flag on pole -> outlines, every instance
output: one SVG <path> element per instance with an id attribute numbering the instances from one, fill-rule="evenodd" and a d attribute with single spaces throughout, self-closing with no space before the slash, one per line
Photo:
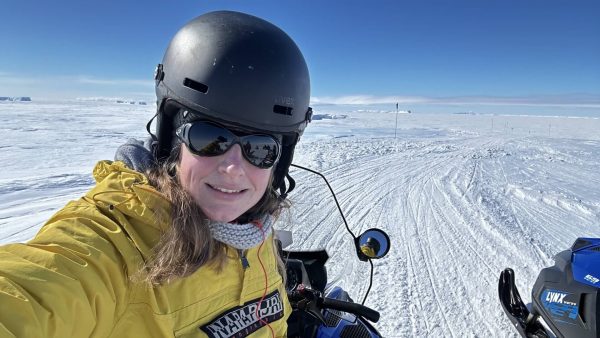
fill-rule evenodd
<path id="1" fill-rule="evenodd" d="M 394 138 L 398 137 L 397 136 L 397 130 L 398 114 L 398 103 L 396 103 L 396 118 L 395 129 L 395 133 Z"/>

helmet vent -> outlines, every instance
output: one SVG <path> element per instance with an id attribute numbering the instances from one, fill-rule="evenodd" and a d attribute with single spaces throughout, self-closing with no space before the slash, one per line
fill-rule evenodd
<path id="1" fill-rule="evenodd" d="M 209 87 L 206 85 L 188 78 L 185 78 L 183 84 L 185 86 L 192 89 L 205 94 L 208 92 Z"/>
<path id="2" fill-rule="evenodd" d="M 291 116 L 293 108 L 291 107 L 284 106 L 278 105 L 274 105 L 273 110 L 273 112 L 278 114 Z"/>

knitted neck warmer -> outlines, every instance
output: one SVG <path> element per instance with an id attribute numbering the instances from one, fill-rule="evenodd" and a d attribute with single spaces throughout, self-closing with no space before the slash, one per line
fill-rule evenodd
<path id="1" fill-rule="evenodd" d="M 238 249 L 244 250 L 249 249 L 258 245 L 269 236 L 272 231 L 273 216 L 267 215 L 262 221 L 262 231 L 258 224 L 260 221 L 253 223 L 240 224 L 220 222 L 211 222 L 209 225 L 212 235 L 215 240 L 219 241 Z"/>

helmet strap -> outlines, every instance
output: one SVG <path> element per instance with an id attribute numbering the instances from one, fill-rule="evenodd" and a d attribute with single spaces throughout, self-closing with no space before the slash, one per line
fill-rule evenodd
<path id="1" fill-rule="evenodd" d="M 148 122 L 146 126 L 146 129 L 148 133 L 151 137 L 153 141 L 157 141 L 158 140 L 156 135 L 151 132 L 151 125 L 154 120 L 158 117 L 159 113 L 158 111 Z"/>
<path id="2" fill-rule="evenodd" d="M 286 199 L 288 194 L 294 189 L 296 184 L 294 179 L 288 174 L 290 173 L 286 173 L 285 178 L 287 178 L 287 179 L 289 183 L 289 187 L 286 188 L 285 179 L 283 179 L 279 188 L 280 190 L 280 199 L 284 200 Z"/>
<path id="3" fill-rule="evenodd" d="M 175 115 L 179 110 L 179 106 L 167 104 L 170 99 L 163 99 L 159 106 L 156 129 L 156 134 L 157 138 L 156 141 L 158 145 L 157 148 L 156 157 L 157 161 L 161 162 L 167 159 L 171 152 L 173 144 L 172 144 L 174 132 L 173 121 Z"/>

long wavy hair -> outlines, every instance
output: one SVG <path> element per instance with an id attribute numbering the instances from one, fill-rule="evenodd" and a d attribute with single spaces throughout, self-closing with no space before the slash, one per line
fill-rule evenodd
<path id="1" fill-rule="evenodd" d="M 174 148 L 169 157 L 161 164 L 146 171 L 150 184 L 163 194 L 171 203 L 171 225 L 162 235 L 158 243 L 154 248 L 153 256 L 144 266 L 142 279 L 153 285 L 165 284 L 190 275 L 206 264 L 212 264 L 220 272 L 226 263 L 227 253 L 226 245 L 212 238 L 209 226 L 210 221 L 195 202 L 193 198 L 179 183 L 177 172 L 181 154 L 182 143 Z M 240 222 L 247 222 L 268 214 L 277 218 L 284 209 L 289 207 L 289 202 L 280 200 L 269 182 L 268 187 L 259 202 L 236 220 Z M 279 272 L 285 282 L 285 268 L 281 259 L 276 245 L 273 246 Z"/>

